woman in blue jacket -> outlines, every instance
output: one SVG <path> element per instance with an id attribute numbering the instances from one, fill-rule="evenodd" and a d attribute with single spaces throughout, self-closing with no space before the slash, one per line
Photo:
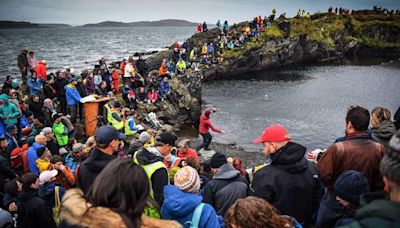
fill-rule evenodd
<path id="1" fill-rule="evenodd" d="M 211 205 L 202 203 L 203 197 L 199 194 L 200 186 L 200 181 L 199 176 L 196 170 L 189 166 L 185 166 L 176 173 L 174 177 L 174 185 L 168 185 L 164 187 L 164 202 L 161 209 L 161 218 L 175 220 L 182 224 L 186 228 L 191 226 L 200 228 L 211 227 L 216 228 L 223 227 L 223 219 L 217 215 L 214 209 Z"/>
<path id="2" fill-rule="evenodd" d="M 77 107 L 78 103 L 79 104 L 81 97 L 79 93 L 79 92 L 75 86 L 77 82 L 76 83 L 76 78 L 72 78 L 69 80 L 69 84 L 64 87 L 65 89 L 66 99 L 69 110 L 69 114 L 71 115 L 71 119 L 72 123 L 76 123 Z"/>

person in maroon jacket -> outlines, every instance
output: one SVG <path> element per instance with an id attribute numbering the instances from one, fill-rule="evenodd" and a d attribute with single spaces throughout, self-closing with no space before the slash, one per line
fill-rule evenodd
<path id="1" fill-rule="evenodd" d="M 210 129 L 215 132 L 220 133 L 224 133 L 224 131 L 213 126 L 210 120 L 210 114 L 214 111 L 212 110 L 206 110 L 203 115 L 200 116 L 199 132 L 203 138 L 203 143 L 199 145 L 196 149 L 198 151 L 203 148 L 205 149 L 203 150 L 209 150 L 209 146 L 212 140 L 212 136 L 209 132 L 209 128 Z"/>

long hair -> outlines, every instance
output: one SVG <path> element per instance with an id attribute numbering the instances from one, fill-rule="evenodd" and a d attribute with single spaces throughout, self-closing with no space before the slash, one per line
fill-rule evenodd
<path id="1" fill-rule="evenodd" d="M 292 227 L 292 221 L 281 216 L 278 212 L 273 206 L 263 199 L 251 196 L 244 199 L 239 199 L 230 207 L 225 216 L 226 227 L 231 228 L 233 223 L 235 225 L 238 227 L 267 228 L 277 228 Z"/>
<path id="2" fill-rule="evenodd" d="M 146 202 L 149 197 L 149 182 L 146 174 L 142 167 L 136 164 L 130 159 L 115 159 L 109 163 L 96 178 L 92 186 L 86 195 L 87 200 L 95 207 L 97 206 L 106 207 L 112 210 L 120 215 L 128 227 L 140 227 L 140 221 Z"/>
<path id="3" fill-rule="evenodd" d="M 235 169 L 239 171 L 242 176 L 246 177 L 246 172 L 244 168 L 243 167 L 241 159 L 238 157 L 234 157 L 233 161 L 233 165 Z"/>

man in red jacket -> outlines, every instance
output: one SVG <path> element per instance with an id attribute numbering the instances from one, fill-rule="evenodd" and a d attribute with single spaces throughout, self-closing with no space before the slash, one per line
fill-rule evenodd
<path id="1" fill-rule="evenodd" d="M 212 137 L 210 133 L 209 134 L 209 129 L 210 129 L 215 132 L 220 133 L 224 133 L 224 131 L 220 129 L 214 127 L 211 122 L 209 117 L 213 110 L 206 110 L 203 115 L 200 116 L 199 132 L 203 138 L 203 143 L 199 145 L 196 149 L 198 151 L 203 148 L 205 149 L 203 150 L 209 150 L 209 148 L 208 148 L 212 140 Z"/>

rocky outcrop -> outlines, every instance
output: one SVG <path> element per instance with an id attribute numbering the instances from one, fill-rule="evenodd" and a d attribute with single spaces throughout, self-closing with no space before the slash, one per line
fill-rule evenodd
<path id="1" fill-rule="evenodd" d="M 370 15 L 348 16 L 339 16 L 331 14 L 317 14 L 308 18 L 278 20 L 257 37 L 253 37 L 242 46 L 226 51 L 221 55 L 218 63 L 210 66 L 201 66 L 201 71 L 197 72 L 188 69 L 185 75 L 178 76 L 171 81 L 172 88 L 176 91 L 179 97 L 179 104 L 174 106 L 164 101 L 160 106 L 150 110 L 155 111 L 162 120 L 176 127 L 183 123 L 194 123 L 198 121 L 201 105 L 201 79 L 209 80 L 221 78 L 227 78 L 237 75 L 247 76 L 249 72 L 258 71 L 270 68 L 278 68 L 298 64 L 325 62 L 341 59 L 360 59 L 382 57 L 393 59 L 400 57 L 400 16 Z M 190 48 L 196 47 L 199 51 L 204 44 L 212 42 L 217 43 L 220 30 L 215 28 L 203 33 L 197 33 L 187 40 Z M 150 70 L 158 70 L 163 58 L 170 58 L 174 45 L 171 48 L 153 55 L 146 60 Z M 241 23 L 231 26 L 229 33 L 236 38 L 241 34 L 248 22 Z"/>
<path id="2" fill-rule="evenodd" d="M 176 104 L 172 103 L 167 100 L 161 101 L 156 105 L 150 104 L 138 104 L 137 110 L 140 114 L 153 112 L 156 114 L 158 119 L 162 121 L 162 124 L 167 124 L 172 126 L 178 132 L 182 126 L 187 124 L 192 125 L 197 123 L 201 114 L 201 73 L 188 69 L 185 74 L 174 76 L 170 81 L 170 85 L 172 89 L 176 94 L 178 98 L 178 103 Z M 158 75 L 158 70 L 154 70 L 149 73 L 151 75 Z M 141 119 L 144 119 L 143 114 Z"/>
<path id="3" fill-rule="evenodd" d="M 222 54 L 223 60 L 220 64 L 217 64 L 204 69 L 204 79 L 209 80 L 220 78 L 226 78 L 236 75 L 271 68 L 277 68 L 297 64 L 302 64 L 324 62 L 341 59 L 348 59 L 352 60 L 374 58 L 378 57 L 389 59 L 396 59 L 400 57 L 400 16 L 377 16 L 370 20 L 358 21 L 358 17 L 327 15 L 319 15 L 318 19 L 294 19 L 277 21 L 261 35 L 250 40 L 245 45 L 226 52 Z M 209 36 L 207 39 L 212 40 Z"/>

